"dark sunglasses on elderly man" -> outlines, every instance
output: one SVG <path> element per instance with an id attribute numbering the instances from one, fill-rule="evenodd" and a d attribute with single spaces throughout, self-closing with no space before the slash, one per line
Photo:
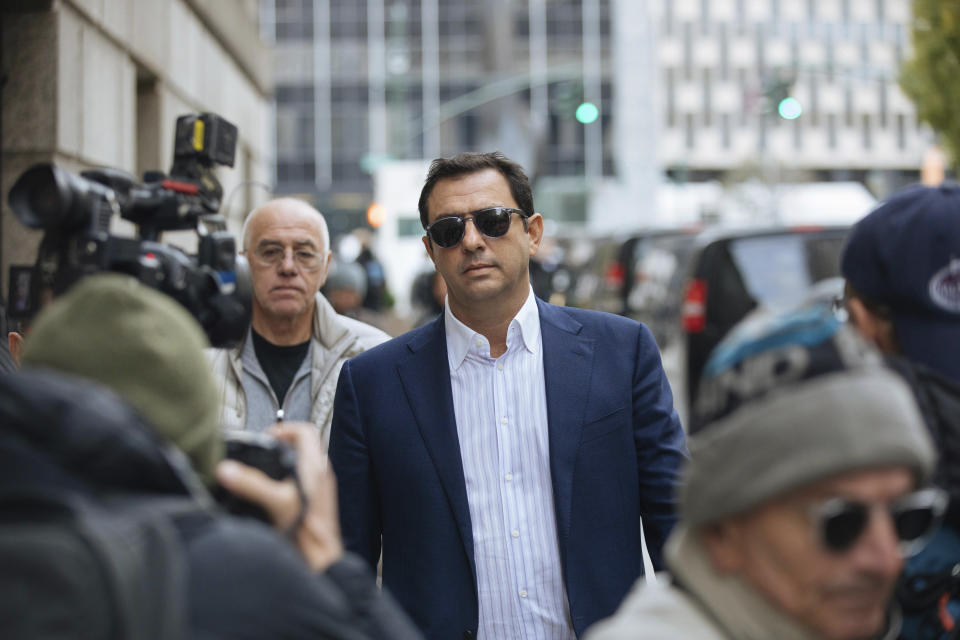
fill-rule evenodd
<path id="1" fill-rule="evenodd" d="M 945 492 L 937 488 L 926 488 L 903 496 L 886 506 L 893 523 L 903 557 L 909 557 L 920 551 L 937 529 L 945 512 L 948 500 Z M 825 501 L 813 507 L 812 514 L 818 528 L 821 542 L 827 550 L 837 553 L 843 553 L 851 549 L 868 527 L 874 508 L 872 504 L 837 497 Z"/>
<path id="2" fill-rule="evenodd" d="M 525 218 L 524 212 L 518 209 L 505 207 L 492 207 L 462 215 L 443 216 L 425 228 L 426 233 L 434 244 L 442 248 L 450 248 L 456 246 L 464 237 L 467 221 L 471 219 L 479 232 L 486 236 L 492 238 L 502 237 L 509 231 L 511 223 L 511 214 L 517 214 Z"/>

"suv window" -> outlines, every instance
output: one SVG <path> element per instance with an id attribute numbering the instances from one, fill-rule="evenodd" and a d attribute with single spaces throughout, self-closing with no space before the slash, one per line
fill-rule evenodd
<path id="1" fill-rule="evenodd" d="M 729 250 L 735 266 L 741 276 L 748 294 L 755 302 L 766 305 L 801 299 L 811 283 L 807 267 L 803 239 L 799 234 L 788 236 L 770 236 L 738 239 L 730 242 Z"/>

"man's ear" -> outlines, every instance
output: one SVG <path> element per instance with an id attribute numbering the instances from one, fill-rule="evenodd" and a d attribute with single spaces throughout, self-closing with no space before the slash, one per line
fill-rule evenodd
<path id="1" fill-rule="evenodd" d="M 527 233 L 529 239 L 530 247 L 529 256 L 532 257 L 538 252 L 543 235 L 543 217 L 540 213 L 535 213 L 526 220 Z"/>
<path id="2" fill-rule="evenodd" d="M 899 353 L 892 324 L 889 320 L 872 313 L 858 297 L 850 297 L 845 301 L 851 322 L 861 334 L 865 338 L 886 353 Z"/>
<path id="3" fill-rule="evenodd" d="M 10 331 L 8 334 L 8 347 L 14 362 L 19 369 L 24 344 L 25 340 L 23 335 L 15 331 Z"/>
<path id="4" fill-rule="evenodd" d="M 695 534 L 699 536 L 714 569 L 719 574 L 737 573 L 742 566 L 743 556 L 742 551 L 744 540 L 741 529 L 736 521 L 728 519 L 702 526 Z"/>
<path id="5" fill-rule="evenodd" d="M 332 252 L 327 249 L 321 268 L 321 274 L 318 280 L 318 290 L 322 288 L 326 282 L 329 272 L 332 256 Z"/>
<path id="6" fill-rule="evenodd" d="M 428 235 L 425 235 L 421 238 L 424 245 L 427 254 L 430 258 L 436 268 L 436 261 L 434 253 L 434 247 Z"/>

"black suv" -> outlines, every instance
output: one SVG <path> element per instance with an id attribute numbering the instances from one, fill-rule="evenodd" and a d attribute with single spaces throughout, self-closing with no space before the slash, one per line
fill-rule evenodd
<path id="1" fill-rule="evenodd" d="M 689 263 L 681 317 L 682 330 L 685 338 L 686 382 L 688 406 L 692 406 L 703 368 L 712 350 L 735 324 L 758 307 L 774 308 L 795 304 L 805 298 L 814 283 L 840 275 L 839 259 L 849 227 L 804 226 L 746 230 L 711 230 L 703 232 L 698 238 Z"/>

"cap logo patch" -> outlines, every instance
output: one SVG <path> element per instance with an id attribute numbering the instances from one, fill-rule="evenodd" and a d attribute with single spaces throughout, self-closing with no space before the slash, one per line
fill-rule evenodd
<path id="1" fill-rule="evenodd" d="M 929 282 L 929 294 L 932 300 L 936 305 L 949 312 L 960 312 L 960 259 L 952 258 L 949 264 L 937 272 Z"/>

